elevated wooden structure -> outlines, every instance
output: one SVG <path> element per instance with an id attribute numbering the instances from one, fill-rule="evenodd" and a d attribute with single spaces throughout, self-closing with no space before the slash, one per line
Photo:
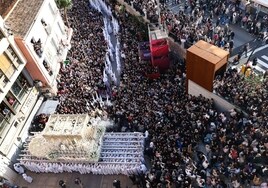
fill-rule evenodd
<path id="1" fill-rule="evenodd" d="M 188 50 L 187 48 L 186 59 L 187 82 L 187 88 L 188 86 L 188 80 L 190 80 L 194 82 L 207 90 L 211 92 L 213 91 L 213 81 L 215 77 L 216 72 L 220 70 L 221 71 L 225 71 L 227 66 L 227 61 L 230 53 L 220 48 L 206 42 L 202 40 L 200 40 L 189 48 Z"/>

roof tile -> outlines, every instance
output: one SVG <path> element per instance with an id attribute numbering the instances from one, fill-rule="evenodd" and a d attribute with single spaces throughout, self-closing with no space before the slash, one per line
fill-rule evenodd
<path id="1" fill-rule="evenodd" d="M 30 28 L 31 25 L 34 21 L 38 12 L 40 9 L 44 1 L 45 0 L 20 0 L 16 6 L 7 18 L 6 21 L 12 30 L 15 36 L 19 36 L 22 38 L 24 38 Z"/>

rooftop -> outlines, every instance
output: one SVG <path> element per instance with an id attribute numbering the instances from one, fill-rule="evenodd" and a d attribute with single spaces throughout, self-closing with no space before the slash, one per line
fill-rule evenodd
<path id="1" fill-rule="evenodd" d="M 204 59 L 210 60 L 211 63 L 217 64 L 219 61 L 227 56 L 228 56 L 229 52 L 220 48 L 216 46 L 206 42 L 202 40 L 199 41 L 193 45 L 188 49 L 186 50 L 193 53 L 198 54 L 198 56 L 203 58 Z"/>
<path id="2" fill-rule="evenodd" d="M 0 3 L 0 14 L 4 19 L 5 17 L 12 8 L 17 1 L 18 0 L 1 0 Z"/>
<path id="3" fill-rule="evenodd" d="M 6 21 L 8 25 L 12 30 L 15 36 L 19 36 L 23 38 L 24 38 L 28 31 L 31 25 L 34 21 L 38 12 L 44 1 L 45 0 L 19 0 L 19 1 L 16 6 L 12 11 L 8 17 L 7 17 Z"/>

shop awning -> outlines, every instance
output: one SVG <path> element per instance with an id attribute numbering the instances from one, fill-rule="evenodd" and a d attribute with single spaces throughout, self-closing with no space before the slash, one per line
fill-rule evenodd
<path id="1" fill-rule="evenodd" d="M 268 1 L 266 0 L 254 0 L 254 3 L 259 4 L 263 6 L 268 8 Z"/>
<path id="2" fill-rule="evenodd" d="M 47 100 L 44 102 L 43 103 L 39 109 L 36 115 L 43 114 L 51 114 L 55 113 L 57 107 L 59 103 L 59 101 L 57 100 Z"/>

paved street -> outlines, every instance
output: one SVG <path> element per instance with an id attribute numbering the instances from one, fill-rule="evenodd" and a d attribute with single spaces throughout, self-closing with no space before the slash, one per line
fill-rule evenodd
<path id="1" fill-rule="evenodd" d="M 254 66 L 255 72 L 258 73 L 263 73 L 268 70 L 268 44 L 266 44 L 256 49 L 252 55 L 251 59 L 252 61 L 253 57 L 257 57 L 258 58 L 258 62 L 256 66 Z M 248 57 L 246 58 L 243 54 L 240 60 L 240 63 L 237 65 L 235 65 L 239 68 L 248 61 L 249 56 L 251 53 L 251 51 L 248 52 Z M 231 57 L 230 56 L 229 62 L 233 62 L 232 61 L 235 56 L 235 55 Z"/>
<path id="2" fill-rule="evenodd" d="M 256 69 L 262 72 L 264 72 L 268 70 L 268 45 L 266 45 L 259 48 L 260 49 L 255 50 L 255 52 L 253 56 L 258 58 L 258 62 L 256 66 Z"/>
<path id="3" fill-rule="evenodd" d="M 234 51 L 237 48 L 242 47 L 246 43 L 250 43 L 248 42 L 254 41 L 255 37 L 247 32 L 244 28 L 241 28 L 239 24 L 230 24 L 231 31 L 232 30 L 233 30 L 235 34 L 234 41 Z"/>
<path id="4" fill-rule="evenodd" d="M 83 188 L 113 188 L 112 181 L 116 179 L 120 180 L 122 188 L 137 188 L 132 183 L 130 179 L 126 176 L 120 175 L 109 175 L 101 176 L 103 175 L 84 174 L 84 175 L 77 173 L 65 173 L 57 174 L 47 173 L 37 174 L 29 171 L 26 173 L 32 177 L 33 177 L 33 181 L 31 184 L 27 182 L 20 176 L 19 175 L 16 181 L 16 185 L 20 186 L 22 188 L 58 188 L 60 187 L 58 183 L 60 180 L 64 180 L 66 182 L 67 188 L 80 188 L 79 186 L 74 184 L 74 180 L 78 177 L 80 178 L 83 184 Z"/>

